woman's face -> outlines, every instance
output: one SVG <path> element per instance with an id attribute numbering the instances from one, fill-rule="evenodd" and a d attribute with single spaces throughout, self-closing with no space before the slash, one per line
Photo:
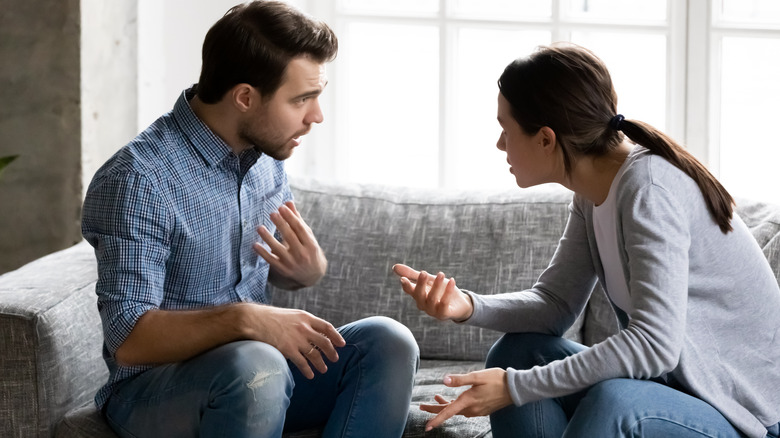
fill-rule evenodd
<path id="1" fill-rule="evenodd" d="M 510 166 L 509 172 L 514 175 L 516 182 L 519 187 L 525 188 L 552 181 L 551 177 L 552 163 L 550 148 L 543 147 L 550 141 L 545 134 L 544 128 L 532 136 L 524 131 L 511 114 L 511 105 L 503 95 L 498 93 L 498 111 L 497 118 L 502 129 L 496 148 L 507 153 L 507 161 Z"/>

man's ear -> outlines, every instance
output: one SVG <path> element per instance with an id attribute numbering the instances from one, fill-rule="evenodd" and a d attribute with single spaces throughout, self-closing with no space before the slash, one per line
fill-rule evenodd
<path id="1" fill-rule="evenodd" d="M 242 83 L 234 86 L 228 93 L 231 99 L 231 103 L 242 113 L 246 112 L 260 100 L 260 96 L 256 89 L 248 84 Z"/>
<path id="2" fill-rule="evenodd" d="M 556 135 L 554 131 L 548 126 L 543 126 L 539 131 L 537 135 L 539 136 L 539 141 L 545 152 L 549 154 L 555 151 L 556 141 Z"/>

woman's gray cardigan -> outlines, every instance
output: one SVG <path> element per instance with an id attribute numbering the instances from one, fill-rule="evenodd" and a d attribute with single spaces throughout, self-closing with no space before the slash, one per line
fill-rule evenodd
<path id="1" fill-rule="evenodd" d="M 619 333 L 574 356 L 529 370 L 508 370 L 509 391 L 516 405 L 577 392 L 605 380 L 615 378 L 649 379 L 670 375 L 689 392 L 715 407 L 737 428 L 750 437 L 765 437 L 766 427 L 780 421 L 780 289 L 764 255 L 742 220 L 734 215 L 732 232 L 722 233 L 709 212 L 699 188 L 691 178 L 665 160 L 638 146 L 636 160 L 628 167 L 617 189 L 618 246 L 634 310 L 629 316 L 617 310 L 623 328 Z M 474 313 L 466 323 L 505 332 L 536 332 L 562 335 L 582 311 L 597 280 L 606 288 L 592 224 L 592 203 L 576 194 L 571 205 L 568 223 L 551 262 L 531 290 L 495 295 L 472 294 Z"/>

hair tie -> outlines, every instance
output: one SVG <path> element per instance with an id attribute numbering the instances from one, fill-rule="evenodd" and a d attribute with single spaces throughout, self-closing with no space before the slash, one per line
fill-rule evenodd
<path id="1" fill-rule="evenodd" d="M 618 131 L 622 130 L 622 124 L 624 120 L 625 119 L 623 115 L 619 114 L 616 114 L 609 122 L 609 127 L 613 129 L 614 130 Z"/>

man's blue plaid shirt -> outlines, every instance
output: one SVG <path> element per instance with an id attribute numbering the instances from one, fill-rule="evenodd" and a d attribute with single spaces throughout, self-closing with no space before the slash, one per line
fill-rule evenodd
<path id="1" fill-rule="evenodd" d="M 186 90 L 178 99 L 172 112 L 161 117 L 99 168 L 89 187 L 83 208 L 82 233 L 95 249 L 99 276 L 96 288 L 105 341 L 103 354 L 110 372 L 109 382 L 96 395 L 95 402 L 101 409 L 116 383 L 150 368 L 119 366 L 114 359 L 115 352 L 128 336 L 140 316 L 150 309 L 194 309 L 241 301 L 267 303 L 266 288 L 269 265 L 253 251 L 252 244 L 259 239 L 255 228 L 262 224 L 273 233 L 275 228 L 268 215 L 283 203 L 292 199 L 282 162 L 249 150 L 236 157 L 227 145 L 200 121 L 188 105 L 194 91 Z"/>

